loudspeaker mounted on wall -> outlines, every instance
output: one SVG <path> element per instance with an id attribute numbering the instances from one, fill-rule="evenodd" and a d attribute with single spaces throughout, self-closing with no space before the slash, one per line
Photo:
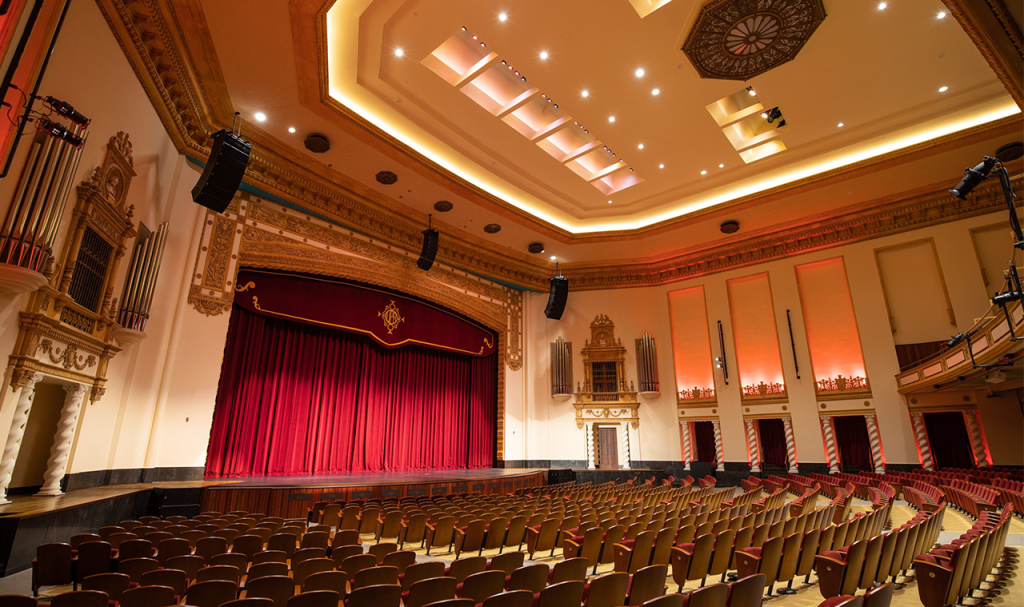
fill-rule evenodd
<path id="1" fill-rule="evenodd" d="M 210 155 L 202 176 L 192 190 L 193 201 L 220 213 L 224 212 L 240 185 L 249 161 L 251 150 L 251 144 L 241 139 L 240 133 L 236 133 L 234 124 L 232 131 L 220 130 L 212 136 L 213 144 Z"/>
<path id="2" fill-rule="evenodd" d="M 559 273 L 556 265 L 556 276 L 549 278 L 549 297 L 547 305 L 545 309 L 545 316 L 550 319 L 560 320 L 566 306 L 569 289 L 568 279 Z"/>
<path id="3" fill-rule="evenodd" d="M 422 232 L 423 236 L 423 242 L 421 254 L 417 262 L 419 268 L 426 271 L 432 267 L 437 253 L 439 242 L 439 232 L 430 227 L 432 215 L 428 215 L 428 228 Z"/>

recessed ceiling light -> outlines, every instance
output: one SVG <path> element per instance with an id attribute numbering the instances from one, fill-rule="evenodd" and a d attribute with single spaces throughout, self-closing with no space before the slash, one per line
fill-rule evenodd
<path id="1" fill-rule="evenodd" d="M 585 89 L 586 90 L 581 91 L 581 96 L 584 97 L 588 97 L 589 95 L 589 91 Z"/>
<path id="2" fill-rule="evenodd" d="M 656 96 L 660 94 L 660 89 L 656 88 L 655 88 L 651 91 L 652 95 Z"/>
<path id="3" fill-rule="evenodd" d="M 837 126 L 840 128 L 844 127 L 844 123 L 840 122 Z"/>
<path id="4" fill-rule="evenodd" d="M 878 5 L 878 9 L 881 10 L 883 10 L 887 8 L 887 3 L 885 2 L 880 2 Z"/>
<path id="5" fill-rule="evenodd" d="M 289 127 L 288 132 L 291 133 L 295 133 L 296 131 L 297 130 L 293 127 Z"/>
<path id="6" fill-rule="evenodd" d="M 404 50 L 401 48 L 396 48 L 394 51 L 395 56 L 400 57 L 404 56 Z"/>
<path id="7" fill-rule="evenodd" d="M 255 119 L 260 122 L 264 122 L 267 118 L 267 116 L 262 112 L 256 112 L 254 115 Z"/>
<path id="8" fill-rule="evenodd" d="M 645 144 L 641 143 L 638 145 L 638 149 L 643 150 L 645 146 L 643 145 Z"/>
<path id="9" fill-rule="evenodd" d="M 551 256 L 550 259 L 551 260 L 553 261 L 556 260 L 556 256 Z"/>
<path id="10" fill-rule="evenodd" d="M 614 123 L 616 120 L 615 116 L 609 116 L 608 120 L 610 123 Z"/>
<path id="11" fill-rule="evenodd" d="M 720 168 L 724 168 L 725 166 L 724 164 L 720 164 L 719 167 Z"/>
<path id="12" fill-rule="evenodd" d="M 499 21 L 506 22 L 508 17 L 507 14 L 503 12 L 498 15 Z"/>
<path id="13" fill-rule="evenodd" d="M 608 200 L 608 204 L 612 204 L 613 202 L 612 200 Z"/>
<path id="14" fill-rule="evenodd" d="M 938 89 L 938 92 L 942 93 L 947 91 L 948 89 L 948 87 L 947 86 L 943 86 Z"/>
<path id="15" fill-rule="evenodd" d="M 642 68 L 638 68 L 635 72 L 635 76 L 639 78 L 644 76 L 646 71 Z"/>
<path id="16" fill-rule="evenodd" d="M 947 14 L 946 11 L 940 11 L 939 13 L 938 11 L 937 17 L 938 19 L 942 19 L 946 17 Z"/>
<path id="17" fill-rule="evenodd" d="M 706 175 L 707 173 L 707 171 L 706 170 L 702 170 L 701 173 L 701 175 Z"/>
<path id="18" fill-rule="evenodd" d="M 756 96 L 756 92 L 752 87 L 748 87 L 747 89 L 750 96 Z"/>
<path id="19" fill-rule="evenodd" d="M 659 169 L 664 169 L 665 165 L 663 164 L 659 164 Z"/>
<path id="20" fill-rule="evenodd" d="M 549 56 L 548 52 L 546 51 L 542 51 L 540 54 L 540 58 L 543 60 L 547 60 Z"/>

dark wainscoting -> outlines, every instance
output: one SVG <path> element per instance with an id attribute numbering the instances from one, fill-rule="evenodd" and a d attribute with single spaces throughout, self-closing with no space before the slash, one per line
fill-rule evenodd
<path id="1" fill-rule="evenodd" d="M 30 568 L 38 545 L 53 542 L 68 542 L 71 536 L 80 533 L 93 532 L 101 526 L 115 524 L 119 521 L 133 519 L 151 513 L 150 506 L 151 490 L 144 489 L 108 499 L 102 499 L 73 507 L 53 509 L 33 515 L 0 517 L 0 577 Z"/>
<path id="2" fill-rule="evenodd" d="M 62 484 L 65 492 L 104 486 L 159 482 L 198 481 L 203 479 L 204 467 L 159 467 L 157 468 L 142 468 L 101 470 L 69 474 L 63 479 Z"/>

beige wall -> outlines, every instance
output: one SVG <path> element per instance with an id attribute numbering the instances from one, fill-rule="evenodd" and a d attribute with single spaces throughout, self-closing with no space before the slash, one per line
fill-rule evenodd
<path id="1" fill-rule="evenodd" d="M 602 291 L 572 292 L 562 321 L 550 321 L 542 315 L 547 294 L 530 294 L 526 303 L 526 342 L 529 361 L 525 383 L 529 410 L 527 450 L 529 460 L 586 460 L 583 431 L 576 428 L 572 403 L 550 399 L 548 344 L 559 336 L 573 343 L 574 378 L 583 377 L 580 349 L 590 334 L 589 325 L 597 314 L 607 314 L 616 325 L 616 334 L 626 347 L 627 379 L 636 380 L 633 340 L 648 330 L 657 341 L 662 389 L 659 398 L 641 400 L 639 429 L 631 443 L 633 460 L 681 461 L 681 444 L 677 417 L 667 293 L 699 284 L 705 288 L 713 356 L 719 356 L 716 321 L 722 320 L 730 375 L 730 385 L 723 385 L 721 372 L 715 372 L 726 460 L 733 463 L 747 460 L 738 377 L 732 337 L 726 280 L 767 271 L 771 281 L 777 332 L 789 396 L 789 404 L 752 406 L 749 415 L 772 414 L 792 416 L 799 462 L 826 462 L 794 265 L 840 256 L 844 257 L 868 375 L 872 388 L 871 408 L 877 415 L 887 463 L 918 464 L 906 401 L 897 391 L 894 376 L 899 371 L 875 251 L 923 239 L 934 239 L 959 330 L 966 330 L 989 306 L 970 230 L 1006 220 L 1002 213 L 980 217 L 653 288 Z M 950 402 L 958 405 L 978 403 L 995 464 L 1024 464 L 1018 440 L 1023 425 L 1015 399 L 986 399 L 971 393 L 965 402 L 959 394 Z M 790 309 L 801 379 L 796 378 L 786 319 L 786 309 Z M 827 402 L 828 410 L 865 410 L 863 400 Z M 888 293 L 900 306 L 913 306 L 916 295 L 908 289 Z M 711 409 L 691 410 L 693 416 L 709 415 Z M 938 336 L 954 329 L 945 322 Z M 1012 423 L 1000 424 L 1000 416 Z"/>
<path id="2" fill-rule="evenodd" d="M 121 351 L 110 363 L 106 394 L 97 402 L 84 407 L 69 472 L 150 466 L 203 466 L 228 317 L 206 318 L 190 308 L 184 298 L 198 247 L 194 238 L 202 209 L 191 201 L 190 191 L 199 173 L 178 153 L 95 3 L 73 2 L 40 91 L 65 100 L 92 119 L 76 182 L 86 179 L 101 161 L 107 140 L 119 131 L 127 132 L 133 145 L 134 177 L 127 201 L 135 206 L 134 220 L 154 229 L 165 220 L 169 223 L 168 238 L 144 342 Z M 11 353 L 16 336 L 18 311 L 25 309 L 27 296 L 0 299 L 0 353 Z M 6 210 L 29 146 L 22 145 L 9 179 L 0 181 L 0 208 Z M 6 435 L 17 396 L 5 384 L 0 401 L 0 427 Z M 70 198 L 55 251 L 62 247 L 74 202 Z M 127 268 L 126 257 L 115 285 L 115 297 L 121 293 Z"/>
<path id="3" fill-rule="evenodd" d="M 627 349 L 627 378 L 636 381 L 633 340 L 647 331 L 658 341 L 661 396 L 642 400 L 639 431 L 630 430 L 631 457 L 636 460 L 681 460 L 667 292 L 698 284 L 705 286 L 712 351 L 718 355 L 716 320 L 723 321 L 731 374 L 730 386 L 717 385 L 727 462 L 746 461 L 746 452 L 725 280 L 767 271 L 771 279 L 778 336 L 790 399 L 787 405 L 765 405 L 756 412 L 792 414 L 800 462 L 824 462 L 824 456 L 793 265 L 841 255 L 845 258 L 853 301 L 887 458 L 890 463 L 917 463 L 906 404 L 895 388 L 894 375 L 898 370 L 874 249 L 925 238 L 934 238 L 959 329 L 966 329 L 988 306 L 970 230 L 1004 220 L 996 214 L 655 288 L 571 293 L 565 315 L 557 323 L 542 316 L 547 294 L 526 293 L 523 326 L 524 367 L 519 371 L 505 370 L 505 458 L 509 460 L 585 460 L 583 432 L 576 428 L 571 401 L 552 401 L 549 392 L 549 343 L 560 335 L 573 343 L 574 378 L 583 378 L 579 351 L 590 334 L 589 324 L 597 314 L 606 314 L 616 323 L 616 333 Z M 40 91 L 68 100 L 93 120 L 77 179 L 81 182 L 101 160 L 106 141 L 119 130 L 131 134 L 137 176 L 128 195 L 137 219 L 151 228 L 166 220 L 171 225 L 145 341 L 118 354 L 110 364 L 106 395 L 84 408 L 70 472 L 123 468 L 203 466 L 229 316 L 206 317 L 185 303 L 203 221 L 202 208 L 192 203 L 189 192 L 198 174 L 175 149 L 94 2 L 75 2 Z M 977 399 L 995 463 L 1020 464 L 1020 416 L 1015 399 Z M 25 308 L 26 296 L 0 298 L 0 355 L 13 351 L 19 311 Z M 17 395 L 7 387 L 6 377 L 0 393 L 0 434 L 8 429 Z M 785 319 L 785 310 L 791 309 L 802 379 L 796 380 Z M 0 209 L 9 205 L 16 178 L 0 181 Z M 28 148 L 23 145 L 12 172 L 16 177 Z M 57 249 L 65 236 L 73 200 L 69 203 Z M 114 293 L 120 295 L 127 264 L 123 263 Z M 1013 424 L 999 423 L 1013 414 Z"/>

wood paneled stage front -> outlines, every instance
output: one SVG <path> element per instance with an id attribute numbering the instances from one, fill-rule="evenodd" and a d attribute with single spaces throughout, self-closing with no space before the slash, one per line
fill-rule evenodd
<path id="1" fill-rule="evenodd" d="M 225 512 L 239 510 L 289 518 L 304 517 L 309 508 L 317 501 L 343 501 L 413 497 L 426 497 L 469 492 L 486 494 L 509 493 L 519 489 L 538 486 L 546 484 L 547 469 L 487 469 L 417 471 L 385 473 L 363 473 L 309 476 L 253 477 L 203 482 L 202 510 Z"/>

